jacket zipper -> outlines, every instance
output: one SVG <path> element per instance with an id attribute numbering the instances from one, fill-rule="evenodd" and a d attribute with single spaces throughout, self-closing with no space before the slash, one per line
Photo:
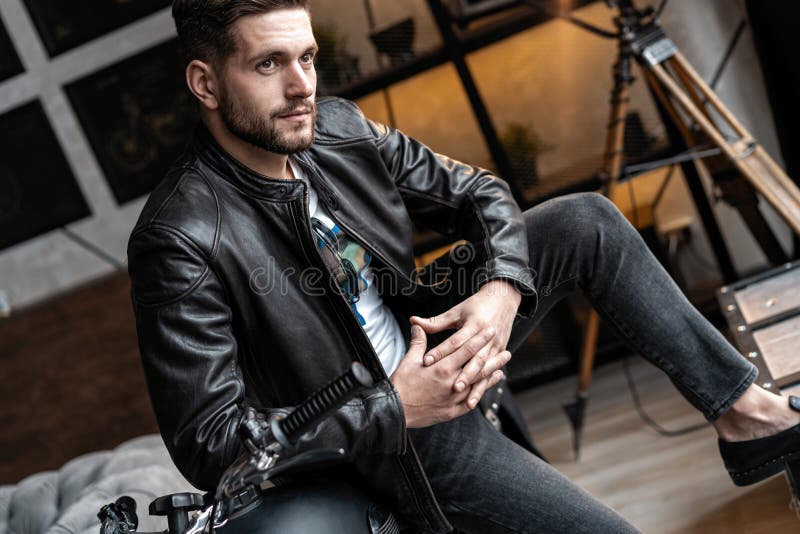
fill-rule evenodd
<path id="1" fill-rule="evenodd" d="M 294 223 L 297 231 L 301 234 L 304 239 L 301 243 L 301 247 L 307 260 L 311 265 L 322 265 L 323 272 L 327 273 L 330 281 L 331 274 L 315 245 L 313 237 L 305 222 L 310 220 L 310 213 L 308 203 L 309 194 L 306 185 L 302 183 L 303 191 L 303 210 L 304 218 L 303 227 L 305 231 L 301 231 L 295 218 Z M 369 353 L 373 356 L 373 363 L 378 362 L 377 367 L 381 373 L 381 377 L 388 379 L 388 376 L 363 329 L 359 325 L 357 337 L 361 340 L 360 345 L 368 349 Z M 345 306 L 348 310 L 347 315 L 355 319 L 352 309 L 345 299 L 344 295 L 338 294 L 339 298 L 333 299 Z M 351 328 L 345 328 L 351 341 L 357 348 L 359 344 L 355 342 L 352 336 Z M 313 255 L 317 261 L 312 260 L 308 251 L 309 248 L 314 251 Z"/>
<path id="2" fill-rule="evenodd" d="M 428 516 L 416 491 L 405 461 L 402 457 L 397 457 L 397 462 L 409 488 L 410 492 L 418 511 L 425 520 L 430 524 Z M 321 256 L 314 242 L 314 238 L 310 231 L 300 232 L 296 218 L 294 221 L 295 229 L 302 234 L 305 242 L 301 244 L 303 251 L 309 263 L 314 263 L 309 256 L 307 248 L 314 250 L 314 256 L 323 267 L 323 271 L 328 273 L 328 277 L 332 276 Z M 358 336 L 361 340 L 363 345 L 368 348 L 374 362 L 378 363 L 377 367 L 380 371 L 382 377 L 389 380 L 385 370 L 366 333 L 359 324 L 358 329 L 359 333 Z M 303 211 L 304 221 L 311 221 L 311 213 L 308 207 L 308 188 L 306 184 L 302 184 L 303 190 Z M 344 296 L 340 294 L 338 299 L 334 299 L 347 308 L 348 315 L 354 319 L 353 311 Z M 333 217 L 330 217 L 346 231 L 357 237 L 361 238 L 357 233 Z M 359 243 L 372 253 L 375 253 L 372 249 L 366 246 L 364 239 L 359 239 Z M 375 254 L 377 257 L 382 259 L 385 265 L 391 265 L 379 254 Z M 444 515 L 439 507 L 439 519 L 444 519 Z M 395 271 L 402 276 L 404 276 L 399 270 L 392 266 Z M 434 504 L 438 509 L 438 504 L 434 500 Z M 354 341 L 351 335 L 350 337 L 351 342 Z M 406 435 L 406 443 L 408 440 L 408 435 Z M 404 445 L 408 448 L 408 442 Z M 304 222 L 304 229 L 307 224 Z M 413 283 L 413 280 L 406 279 Z"/>
<path id="3" fill-rule="evenodd" d="M 408 282 L 416 286 L 418 283 L 406 275 L 383 255 L 369 245 L 367 241 L 361 235 L 348 225 L 343 223 L 340 219 L 333 215 L 333 210 L 330 210 L 329 217 L 354 238 L 367 250 L 374 256 L 381 260 L 383 264 L 388 266 L 392 269 L 402 278 Z M 304 161 L 300 156 L 295 159 L 307 170 L 314 174 L 317 180 L 325 185 L 325 188 L 329 190 L 328 186 L 324 184 L 324 180 L 319 174 L 313 166 Z M 306 211 L 307 209 L 307 201 L 306 203 Z"/>
<path id="4" fill-rule="evenodd" d="M 308 263 L 322 265 L 323 272 L 327 272 L 330 278 L 331 274 L 315 245 L 313 236 L 305 221 L 310 221 L 309 198 L 308 187 L 303 182 L 303 211 L 304 219 L 303 226 L 306 231 L 300 231 L 296 218 L 293 219 L 296 230 L 304 238 L 300 243 Z M 408 485 L 418 512 L 429 522 L 428 516 L 423 507 L 417 492 L 413 487 L 413 482 L 402 457 L 397 457 L 397 462 Z M 359 332 L 358 336 L 362 343 L 373 357 L 373 363 L 377 362 L 381 377 L 389 380 L 388 376 L 364 330 L 359 325 L 357 329 Z M 345 307 L 348 311 L 349 316 L 356 320 L 351 308 L 344 296 L 340 294 L 338 299 L 334 299 Z M 357 236 L 358 234 L 332 217 L 345 231 L 351 232 Z M 316 262 L 312 260 L 308 251 L 309 248 L 314 251 L 314 256 L 317 260 Z M 349 328 L 345 328 L 351 341 L 355 342 Z M 445 517 L 439 508 L 440 519 Z M 402 276 L 399 270 L 393 267 L 392 268 Z M 359 239 L 360 244 L 364 245 L 363 239 Z M 380 258 L 384 258 L 379 254 L 374 254 Z M 390 264 L 384 260 L 384 264 Z M 406 441 L 409 439 L 406 434 Z M 365 246 L 368 250 L 373 251 Z"/>

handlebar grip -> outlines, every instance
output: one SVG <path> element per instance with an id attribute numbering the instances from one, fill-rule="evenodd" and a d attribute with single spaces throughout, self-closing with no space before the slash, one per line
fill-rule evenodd
<path id="1" fill-rule="evenodd" d="M 358 362 L 353 362 L 349 370 L 313 394 L 300 404 L 290 413 L 283 418 L 275 418 L 270 422 L 273 435 L 283 447 L 288 448 L 292 446 L 303 433 L 320 422 L 331 413 L 353 397 L 360 388 L 372 386 L 373 382 L 372 378 L 364 366 Z"/>

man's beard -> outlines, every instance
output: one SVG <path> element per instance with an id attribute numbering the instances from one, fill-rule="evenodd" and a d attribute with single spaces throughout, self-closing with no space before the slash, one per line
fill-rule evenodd
<path id="1" fill-rule="evenodd" d="M 316 102 L 301 99 L 297 99 L 285 107 L 266 116 L 244 105 L 235 98 L 231 98 L 229 94 L 220 95 L 220 112 L 223 123 L 231 133 L 250 144 L 268 151 L 286 155 L 307 149 L 314 143 L 314 125 L 316 121 L 317 111 Z M 300 110 L 311 110 L 310 124 L 306 122 L 294 124 L 287 121 L 287 127 L 283 130 L 279 130 L 277 125 L 278 117 Z M 301 133 L 304 129 L 309 131 L 300 135 L 291 135 Z"/>

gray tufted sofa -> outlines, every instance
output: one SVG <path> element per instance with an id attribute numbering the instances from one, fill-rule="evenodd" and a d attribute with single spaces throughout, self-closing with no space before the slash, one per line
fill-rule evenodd
<path id="1" fill-rule="evenodd" d="M 128 495 L 136 500 L 139 519 L 139 531 L 158 531 L 167 529 L 164 517 L 150 517 L 147 511 L 149 503 L 158 496 L 179 492 L 199 492 L 184 479 L 173 465 L 160 436 L 150 435 L 131 440 L 110 451 L 94 452 L 73 459 L 57 471 L 42 472 L 30 476 L 13 486 L 0 486 L 0 534 L 99 534 L 100 524 L 97 514 L 100 508 L 123 495 Z"/>

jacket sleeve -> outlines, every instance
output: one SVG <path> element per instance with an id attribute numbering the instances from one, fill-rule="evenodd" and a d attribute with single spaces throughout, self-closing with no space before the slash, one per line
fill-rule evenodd
<path id="1" fill-rule="evenodd" d="M 161 434 L 175 464 L 186 478 L 197 487 L 207 491 L 213 490 L 224 471 L 242 451 L 237 431 L 248 398 L 237 358 L 237 343 L 232 324 L 233 318 L 225 288 L 198 248 L 177 231 L 161 227 L 135 232 L 130 241 L 128 251 L 133 303 L 141 356 L 152 403 Z M 389 381 L 383 381 L 343 406 L 316 429 L 303 435 L 294 453 L 314 448 L 343 448 L 351 459 L 359 454 L 401 452 L 405 446 L 405 420 L 399 400 Z M 265 422 L 274 413 L 286 413 L 290 407 L 258 407 Z"/>
<path id="2" fill-rule="evenodd" d="M 399 189 L 412 219 L 417 223 L 445 235 L 461 238 L 483 248 L 486 256 L 485 280 L 504 279 L 514 284 L 522 295 L 519 314 L 532 316 L 537 306 L 537 297 L 529 261 L 527 236 L 522 214 L 505 181 L 486 170 L 457 161 L 436 153 L 426 146 L 401 132 L 376 123 L 370 122 L 381 157 Z"/>

